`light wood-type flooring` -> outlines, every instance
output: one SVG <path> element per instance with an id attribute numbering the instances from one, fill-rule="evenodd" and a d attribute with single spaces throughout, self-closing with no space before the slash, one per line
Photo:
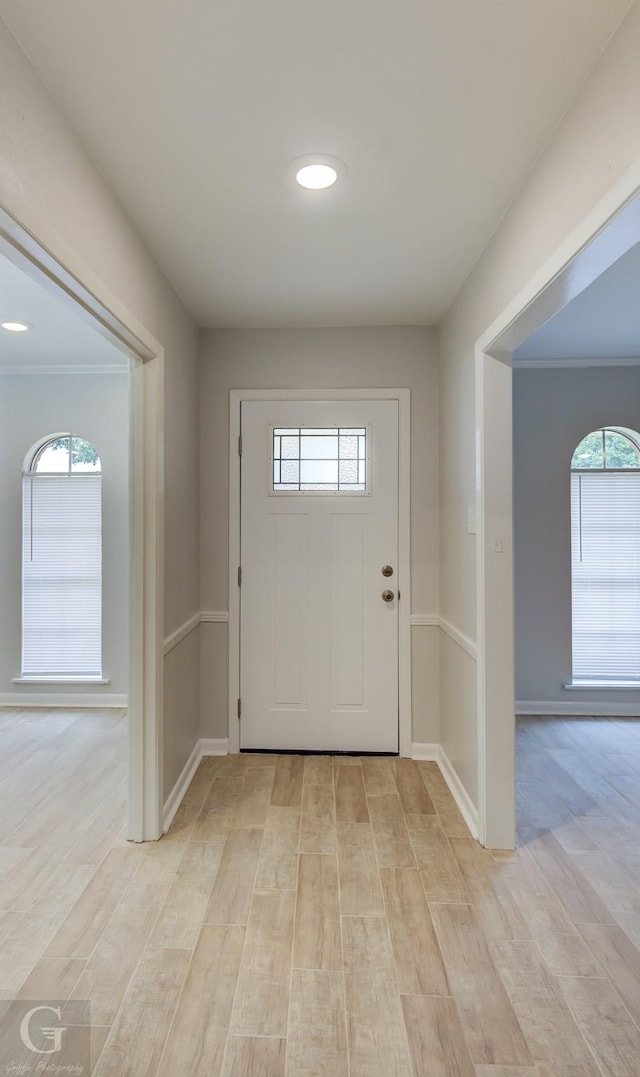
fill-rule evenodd
<path id="1" fill-rule="evenodd" d="M 89 1000 L 96 1077 L 528 1077 L 629 1077 L 640 1074 L 640 721 L 523 719 L 518 725 L 519 847 L 515 853 L 489 853 L 473 842 L 435 764 L 392 759 L 247 755 L 203 760 L 169 833 L 158 843 L 135 847 L 123 840 L 126 724 L 121 713 L 1 712 L 0 719 L 0 998 Z"/>

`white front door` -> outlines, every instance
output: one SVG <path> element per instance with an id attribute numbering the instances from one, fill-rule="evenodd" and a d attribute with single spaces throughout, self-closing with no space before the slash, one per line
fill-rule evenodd
<path id="1" fill-rule="evenodd" d="M 398 404 L 395 399 L 351 402 L 301 401 L 244 401 L 241 407 L 241 706 L 240 743 L 242 748 L 396 752 L 398 745 Z"/>

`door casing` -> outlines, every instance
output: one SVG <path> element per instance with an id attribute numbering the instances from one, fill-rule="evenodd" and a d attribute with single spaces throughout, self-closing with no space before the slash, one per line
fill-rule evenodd
<path id="1" fill-rule="evenodd" d="M 229 753 L 239 752 L 240 742 L 240 722 L 237 712 L 240 684 L 240 594 L 238 584 L 238 568 L 240 564 L 240 465 L 239 442 L 241 427 L 241 403 L 248 400 L 325 401 L 342 401 L 393 400 L 398 401 L 399 438 L 398 511 L 398 575 L 401 597 L 398 605 L 399 689 L 398 709 L 399 717 L 399 755 L 408 757 L 412 755 L 411 656 L 410 501 L 410 390 L 406 388 L 370 389 L 246 389 L 230 391 L 229 498 Z"/>

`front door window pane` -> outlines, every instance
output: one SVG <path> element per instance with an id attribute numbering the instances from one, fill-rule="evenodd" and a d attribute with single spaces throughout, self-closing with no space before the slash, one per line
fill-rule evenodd
<path id="1" fill-rule="evenodd" d="M 300 427 L 296 428 L 274 428 L 272 436 L 273 470 L 273 492 L 292 492 L 365 493 L 367 489 L 367 428 L 310 428 Z"/>

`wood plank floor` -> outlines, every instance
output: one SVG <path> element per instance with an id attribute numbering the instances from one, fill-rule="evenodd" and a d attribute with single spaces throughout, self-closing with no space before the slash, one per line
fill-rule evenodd
<path id="1" fill-rule="evenodd" d="M 126 724 L 122 712 L 0 712 L 0 997 L 89 1001 L 96 1077 L 459 1077 L 640 1077 L 640 722 L 633 720 L 522 719 L 518 727 L 519 843 L 516 853 L 487 852 L 469 837 L 437 766 L 408 760 L 250 755 L 203 760 L 169 833 L 158 843 L 132 847 L 123 839 Z"/>

